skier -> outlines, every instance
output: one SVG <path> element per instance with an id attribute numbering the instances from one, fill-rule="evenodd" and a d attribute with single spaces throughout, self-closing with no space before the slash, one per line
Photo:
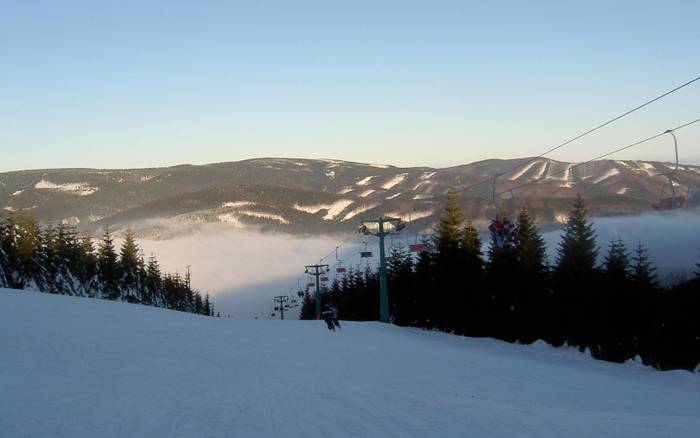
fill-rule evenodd
<path id="1" fill-rule="evenodd" d="M 339 329 L 341 328 L 338 317 L 338 312 L 337 308 L 333 305 L 329 308 L 332 312 L 332 321 L 335 327 L 336 327 Z"/>
<path id="2" fill-rule="evenodd" d="M 324 310 L 321 314 L 322 319 L 326 322 L 328 329 L 332 331 L 335 331 L 335 327 L 333 319 L 333 312 L 328 306 L 324 306 Z"/>

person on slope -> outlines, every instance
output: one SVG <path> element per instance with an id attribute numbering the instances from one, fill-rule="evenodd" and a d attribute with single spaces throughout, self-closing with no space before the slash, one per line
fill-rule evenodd
<path id="1" fill-rule="evenodd" d="M 337 308 L 333 305 L 332 306 L 331 304 L 330 309 L 332 312 L 332 321 L 335 327 L 336 327 L 339 329 L 341 328 L 338 317 L 338 312 Z"/>
<path id="2" fill-rule="evenodd" d="M 327 306 L 325 306 L 324 309 L 321 314 L 322 319 L 326 322 L 328 329 L 332 331 L 335 331 L 335 326 L 333 320 L 333 316 L 334 314 L 332 310 Z"/>

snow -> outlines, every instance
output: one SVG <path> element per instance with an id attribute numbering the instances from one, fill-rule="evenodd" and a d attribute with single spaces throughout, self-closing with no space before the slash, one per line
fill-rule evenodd
<path id="1" fill-rule="evenodd" d="M 607 179 L 620 174 L 619 170 L 615 168 L 610 168 L 607 172 L 593 180 L 593 184 L 597 184 Z"/>
<path id="2" fill-rule="evenodd" d="M 396 193 L 385 198 L 385 199 L 390 200 L 394 199 L 402 194 L 401 193 L 401 192 L 397 193 Z"/>
<path id="3" fill-rule="evenodd" d="M 255 202 L 247 201 L 236 201 L 234 202 L 228 202 L 222 203 L 221 207 L 224 208 L 237 208 L 242 207 L 253 206 L 257 204 Z"/>
<path id="4" fill-rule="evenodd" d="M 240 221 L 238 215 L 229 213 L 225 213 L 227 214 L 218 214 L 217 219 L 221 222 L 234 225 L 237 228 L 244 228 L 244 226 Z"/>
<path id="5" fill-rule="evenodd" d="M 397 212 L 393 212 L 387 213 L 387 216 L 393 217 L 397 217 L 406 222 L 413 221 L 424 218 L 432 216 L 434 212 L 433 210 L 420 210 L 418 211 L 414 211 L 410 213 L 406 212 L 405 213 Z"/>
<path id="6" fill-rule="evenodd" d="M 60 191 L 71 194 L 75 194 L 81 196 L 87 196 L 95 193 L 98 189 L 97 187 L 93 187 L 86 183 L 74 183 L 56 184 L 44 179 L 43 179 L 35 184 L 35 189 L 42 189 Z"/>
<path id="7" fill-rule="evenodd" d="M 346 194 L 353 191 L 354 189 L 351 187 L 345 187 L 336 193 L 339 195 L 341 195 Z"/>
<path id="8" fill-rule="evenodd" d="M 564 188 L 569 188 L 573 187 L 573 183 L 570 181 L 571 177 L 571 170 L 574 164 L 567 164 L 562 177 L 553 176 L 551 170 L 545 179 L 549 179 L 559 181 L 565 181 L 561 184 L 559 184 L 559 187 Z M 556 172 L 557 175 L 563 172 Z"/>
<path id="9" fill-rule="evenodd" d="M 79 218 L 75 216 L 70 216 L 72 217 L 68 217 L 61 219 L 61 223 L 65 225 L 67 225 L 76 226 L 80 224 L 80 220 Z"/>
<path id="10" fill-rule="evenodd" d="M 568 217 L 568 213 L 555 213 L 554 215 L 555 221 L 562 224 L 567 222 L 569 215 Z"/>
<path id="11" fill-rule="evenodd" d="M 513 181 L 518 179 L 524 175 L 526 173 L 534 166 L 540 163 L 542 163 L 538 161 L 533 161 L 524 166 L 523 168 L 519 170 L 510 177 L 509 180 Z"/>
<path id="12" fill-rule="evenodd" d="M 631 188 L 625 187 L 624 187 L 620 189 L 615 193 L 619 195 L 623 195 L 627 193 L 630 189 Z"/>
<path id="13" fill-rule="evenodd" d="M 430 195 L 424 194 L 418 194 L 413 197 L 413 200 L 417 200 L 430 199 L 431 197 Z"/>
<path id="14" fill-rule="evenodd" d="M 654 166 L 650 163 L 644 162 L 638 162 L 641 171 L 645 172 L 647 175 L 652 176 L 652 177 L 657 175 L 659 173 L 658 172 Z"/>
<path id="15" fill-rule="evenodd" d="M 374 208 L 375 208 L 381 204 L 375 203 L 374 204 L 370 204 L 358 207 L 358 208 L 352 210 L 345 215 L 342 219 L 342 221 L 346 221 L 358 215 Z"/>
<path id="16" fill-rule="evenodd" d="M 291 223 L 281 215 L 275 214 L 255 211 L 244 210 L 231 213 L 219 214 L 217 217 L 220 222 L 229 223 L 241 228 L 244 226 L 240 221 L 240 217 L 243 215 L 251 217 L 272 220 L 276 221 L 282 224 L 287 224 Z"/>
<path id="17" fill-rule="evenodd" d="M 372 189 L 368 189 L 358 194 L 359 197 L 366 197 L 375 192 L 377 190 Z"/>
<path id="18" fill-rule="evenodd" d="M 240 215 L 245 215 L 253 217 L 277 221 L 283 224 L 288 224 L 290 223 L 287 219 L 280 215 L 276 214 L 268 213 L 253 211 L 244 210 L 237 213 Z"/>
<path id="19" fill-rule="evenodd" d="M 17 211 L 14 207 L 10 206 L 7 206 L 3 207 L 4 210 L 9 212 L 13 212 Z"/>
<path id="20" fill-rule="evenodd" d="M 541 167 L 538 172 L 534 177 L 535 180 L 541 179 L 543 177 L 549 166 L 549 161 L 547 161 L 540 163 L 542 164 Z"/>
<path id="21" fill-rule="evenodd" d="M 430 184 L 430 181 L 426 180 L 421 180 L 414 185 L 412 189 L 414 191 L 416 191 L 420 189 L 425 186 Z"/>
<path id="22" fill-rule="evenodd" d="M 322 204 L 310 206 L 303 206 L 296 204 L 293 205 L 293 208 L 297 210 L 313 214 L 315 214 L 322 210 L 327 210 L 327 214 L 324 216 L 324 220 L 333 220 L 337 216 L 350 205 L 354 202 L 351 200 L 345 199 L 341 199 L 331 204 Z"/>
<path id="23" fill-rule="evenodd" d="M 397 175 L 390 180 L 381 185 L 381 188 L 388 190 L 401 183 L 406 179 L 407 173 L 403 173 L 398 175 Z"/>
<path id="24" fill-rule="evenodd" d="M 0 422 L 3 436 L 134 437 L 409 437 L 660 437 L 695 438 L 700 427 L 700 376 L 682 371 L 658 372 L 632 362 L 623 365 L 596 361 L 572 349 L 555 349 L 543 344 L 520 346 L 487 339 L 473 339 L 376 323 L 343 323 L 343 330 L 332 334 L 318 321 L 279 321 L 212 318 L 125 303 L 0 289 L 0 394 Z"/>
<path id="25" fill-rule="evenodd" d="M 355 184 L 359 186 L 365 186 L 369 184 L 371 180 L 372 179 L 376 177 L 377 176 L 369 176 L 367 177 L 362 179 L 356 182 Z"/>
<path id="26" fill-rule="evenodd" d="M 390 167 L 390 166 L 385 164 L 381 164 L 367 163 L 367 167 L 368 166 L 376 168 L 386 169 Z"/>
<path id="27" fill-rule="evenodd" d="M 24 192 L 24 190 L 19 190 L 14 192 L 10 195 L 13 196 L 17 196 Z"/>
<path id="28" fill-rule="evenodd" d="M 332 170 L 328 169 L 327 168 L 324 172 L 325 176 L 329 178 L 330 179 L 334 179 L 336 175 L 336 172 Z"/>

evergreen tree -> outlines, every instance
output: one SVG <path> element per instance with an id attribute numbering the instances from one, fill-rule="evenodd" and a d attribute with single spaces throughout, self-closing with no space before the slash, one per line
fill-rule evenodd
<path id="1" fill-rule="evenodd" d="M 146 303 L 158 306 L 162 306 L 165 304 L 162 297 L 162 284 L 161 271 L 157 260 L 153 254 L 151 254 L 146 269 L 146 277 L 145 286 L 146 294 L 144 298 Z"/>
<path id="2" fill-rule="evenodd" d="M 462 232 L 461 253 L 461 265 L 460 270 L 462 278 L 463 309 L 464 315 L 458 330 L 467 335 L 474 336 L 483 336 L 485 332 L 486 318 L 486 310 L 488 306 L 488 293 L 484 286 L 484 262 L 482 256 L 482 241 L 477 230 L 470 219 L 468 219 Z"/>
<path id="3" fill-rule="evenodd" d="M 633 319 L 633 331 L 636 344 L 635 349 L 647 365 L 658 367 L 659 361 L 658 352 L 661 346 L 661 336 L 663 329 L 662 313 L 659 304 L 664 301 L 657 279 L 656 268 L 652 265 L 647 249 L 639 242 L 633 260 L 632 272 L 630 278 L 635 296 L 630 306 L 627 310 Z"/>
<path id="4" fill-rule="evenodd" d="M 394 322 L 398 325 L 410 325 L 414 319 L 416 301 L 415 290 L 412 283 L 412 274 L 413 262 L 409 253 L 401 247 L 393 247 L 390 250 L 387 266 L 387 272 L 390 294 L 390 313 Z"/>
<path id="5" fill-rule="evenodd" d="M 95 249 L 93 244 L 92 237 L 89 232 L 85 232 L 80 238 L 79 245 L 79 259 L 76 276 L 81 286 L 82 291 L 85 295 L 93 297 L 97 295 L 98 291 L 97 284 L 97 258 L 95 254 Z"/>
<path id="6" fill-rule="evenodd" d="M 632 268 L 631 278 L 636 287 L 647 288 L 651 287 L 654 288 L 658 287 L 658 278 L 656 273 L 656 269 L 652 264 L 649 257 L 648 251 L 640 241 L 637 248 L 635 257 L 633 258 L 634 264 Z"/>
<path id="7" fill-rule="evenodd" d="M 463 240 L 462 230 L 465 219 L 461 211 L 457 194 L 450 189 L 447 194 L 446 203 L 442 210 L 437 227 L 435 241 L 437 249 L 437 274 L 434 295 L 430 302 L 431 306 L 430 313 L 436 327 L 449 331 L 463 332 L 465 318 L 464 311 L 466 304 L 465 292 L 462 284 L 461 271 L 464 253 L 460 247 Z"/>
<path id="8" fill-rule="evenodd" d="M 302 300 L 302 304 L 300 312 L 300 319 L 305 320 L 311 320 L 315 319 L 315 302 L 308 290 L 304 292 L 304 295 Z"/>
<path id="9" fill-rule="evenodd" d="M 443 209 L 438 222 L 436 241 L 438 249 L 442 251 L 446 249 L 454 249 L 458 247 L 462 237 L 462 225 L 465 219 L 460 209 L 458 195 L 450 189 L 447 194 L 446 204 Z"/>
<path id="10" fill-rule="evenodd" d="M 139 293 L 141 288 L 139 272 L 142 262 L 140 259 L 139 249 L 136 243 L 134 234 L 130 227 L 126 229 L 124 240 L 120 249 L 119 259 L 120 291 L 121 298 L 131 302 L 140 302 L 141 298 Z"/>
<path id="11" fill-rule="evenodd" d="M 117 255 L 115 251 L 113 240 L 109 226 L 106 226 L 100 243 L 98 248 L 96 264 L 97 268 L 97 276 L 102 297 L 114 300 L 121 298 L 120 289 L 120 276 Z"/>
<path id="12" fill-rule="evenodd" d="M 9 287 L 10 285 L 11 272 L 13 269 L 9 256 L 10 249 L 13 243 L 12 239 L 13 233 L 6 217 L 0 214 L 0 287 Z"/>
<path id="13" fill-rule="evenodd" d="M 516 301 L 515 306 L 516 330 L 520 342 L 527 344 L 545 336 L 546 322 L 550 314 L 554 310 L 549 300 L 549 285 L 548 278 L 549 270 L 547 260 L 546 246 L 536 224 L 529 214 L 526 208 L 522 208 L 518 216 L 516 223 L 518 234 L 518 245 L 516 249 L 517 265 L 515 276 L 518 280 Z"/>
<path id="14" fill-rule="evenodd" d="M 44 251 L 42 243 L 41 230 L 37 222 L 31 214 L 23 212 L 10 217 L 11 225 L 14 229 L 14 243 L 11 248 L 10 258 L 15 267 L 15 273 L 11 287 L 22 289 L 31 289 L 39 291 L 46 290 L 46 272 L 44 266 Z"/>
<path id="15" fill-rule="evenodd" d="M 570 344 L 578 347 L 582 350 L 590 344 L 595 315 L 596 299 L 595 295 L 598 272 L 596 265 L 598 250 L 595 239 L 595 233 L 592 225 L 587 219 L 587 211 L 585 203 L 579 194 L 575 201 L 571 213 L 566 222 L 558 251 L 555 279 L 554 295 L 551 297 L 554 307 L 560 309 L 553 322 L 553 326 L 548 329 L 549 341 L 557 345 L 567 340 Z"/>
<path id="16" fill-rule="evenodd" d="M 50 293 L 59 294 L 66 294 L 66 286 L 61 282 L 60 275 L 60 263 L 58 251 L 58 242 L 56 230 L 53 226 L 48 225 L 40 232 L 41 238 L 41 246 L 44 257 L 42 263 L 45 274 L 43 290 Z"/>
<path id="17" fill-rule="evenodd" d="M 493 237 L 489 247 L 486 268 L 486 285 L 484 289 L 487 293 L 485 305 L 482 311 L 484 315 L 481 325 L 485 335 L 512 342 L 517 339 L 516 326 L 516 302 L 520 287 L 517 275 L 517 250 L 509 246 L 499 247 Z"/>
<path id="18" fill-rule="evenodd" d="M 78 276 L 80 269 L 80 247 L 77 238 L 77 234 L 74 226 L 70 226 L 62 223 L 57 227 L 56 244 L 56 256 L 59 281 L 63 286 L 65 293 L 72 295 L 81 295 L 82 292 Z"/>
<path id="19" fill-rule="evenodd" d="M 604 261 L 602 282 L 599 289 L 596 317 L 598 322 L 595 326 L 594 338 L 591 343 L 591 349 L 595 357 L 621 362 L 633 357 L 636 347 L 636 342 L 634 336 L 634 321 L 631 317 L 630 311 L 635 299 L 631 293 L 631 285 L 629 272 L 630 266 L 629 254 L 623 241 L 619 238 L 611 241 Z"/>

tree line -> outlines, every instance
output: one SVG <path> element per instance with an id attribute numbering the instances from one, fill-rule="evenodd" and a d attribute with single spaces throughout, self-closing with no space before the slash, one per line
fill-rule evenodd
<path id="1" fill-rule="evenodd" d="M 496 338 L 504 341 L 528 344 L 540 339 L 554 346 L 571 345 L 599 359 L 622 362 L 638 357 L 647 365 L 660 369 L 696 369 L 700 363 L 700 264 L 694 277 L 666 287 L 661 286 L 647 249 L 640 243 L 630 251 L 621 239 L 611 240 L 600 265 L 594 227 L 587 217 L 586 203 L 579 195 L 564 226 L 554 265 L 548 263 L 545 243 L 537 226 L 525 208 L 519 211 L 514 221 L 518 244 L 501 248 L 493 240 L 482 253 L 482 240 L 472 222 L 463 217 L 456 194 L 449 193 L 433 237 L 427 242 L 432 250 L 413 256 L 402 248 L 392 248 L 387 259 L 391 316 L 394 324 L 441 330 L 467 336 Z M 338 308 L 341 318 L 351 320 L 376 320 L 378 316 L 379 276 L 375 269 L 349 271 L 322 294 L 322 303 L 332 303 Z M 314 318 L 314 297 L 307 292 L 304 296 L 301 319 Z"/>
<path id="2" fill-rule="evenodd" d="M 132 229 L 127 229 L 118 253 L 115 247 L 113 234 L 107 226 L 96 246 L 89 232 L 79 234 L 75 226 L 62 224 L 41 226 L 30 213 L 23 212 L 0 217 L 0 287 L 35 290 L 49 293 L 100 298 L 130 302 L 205 315 L 214 316 L 214 307 L 208 295 L 203 296 L 191 286 L 189 272 L 183 277 L 178 274 L 163 273 L 154 255 L 144 260 Z"/>

